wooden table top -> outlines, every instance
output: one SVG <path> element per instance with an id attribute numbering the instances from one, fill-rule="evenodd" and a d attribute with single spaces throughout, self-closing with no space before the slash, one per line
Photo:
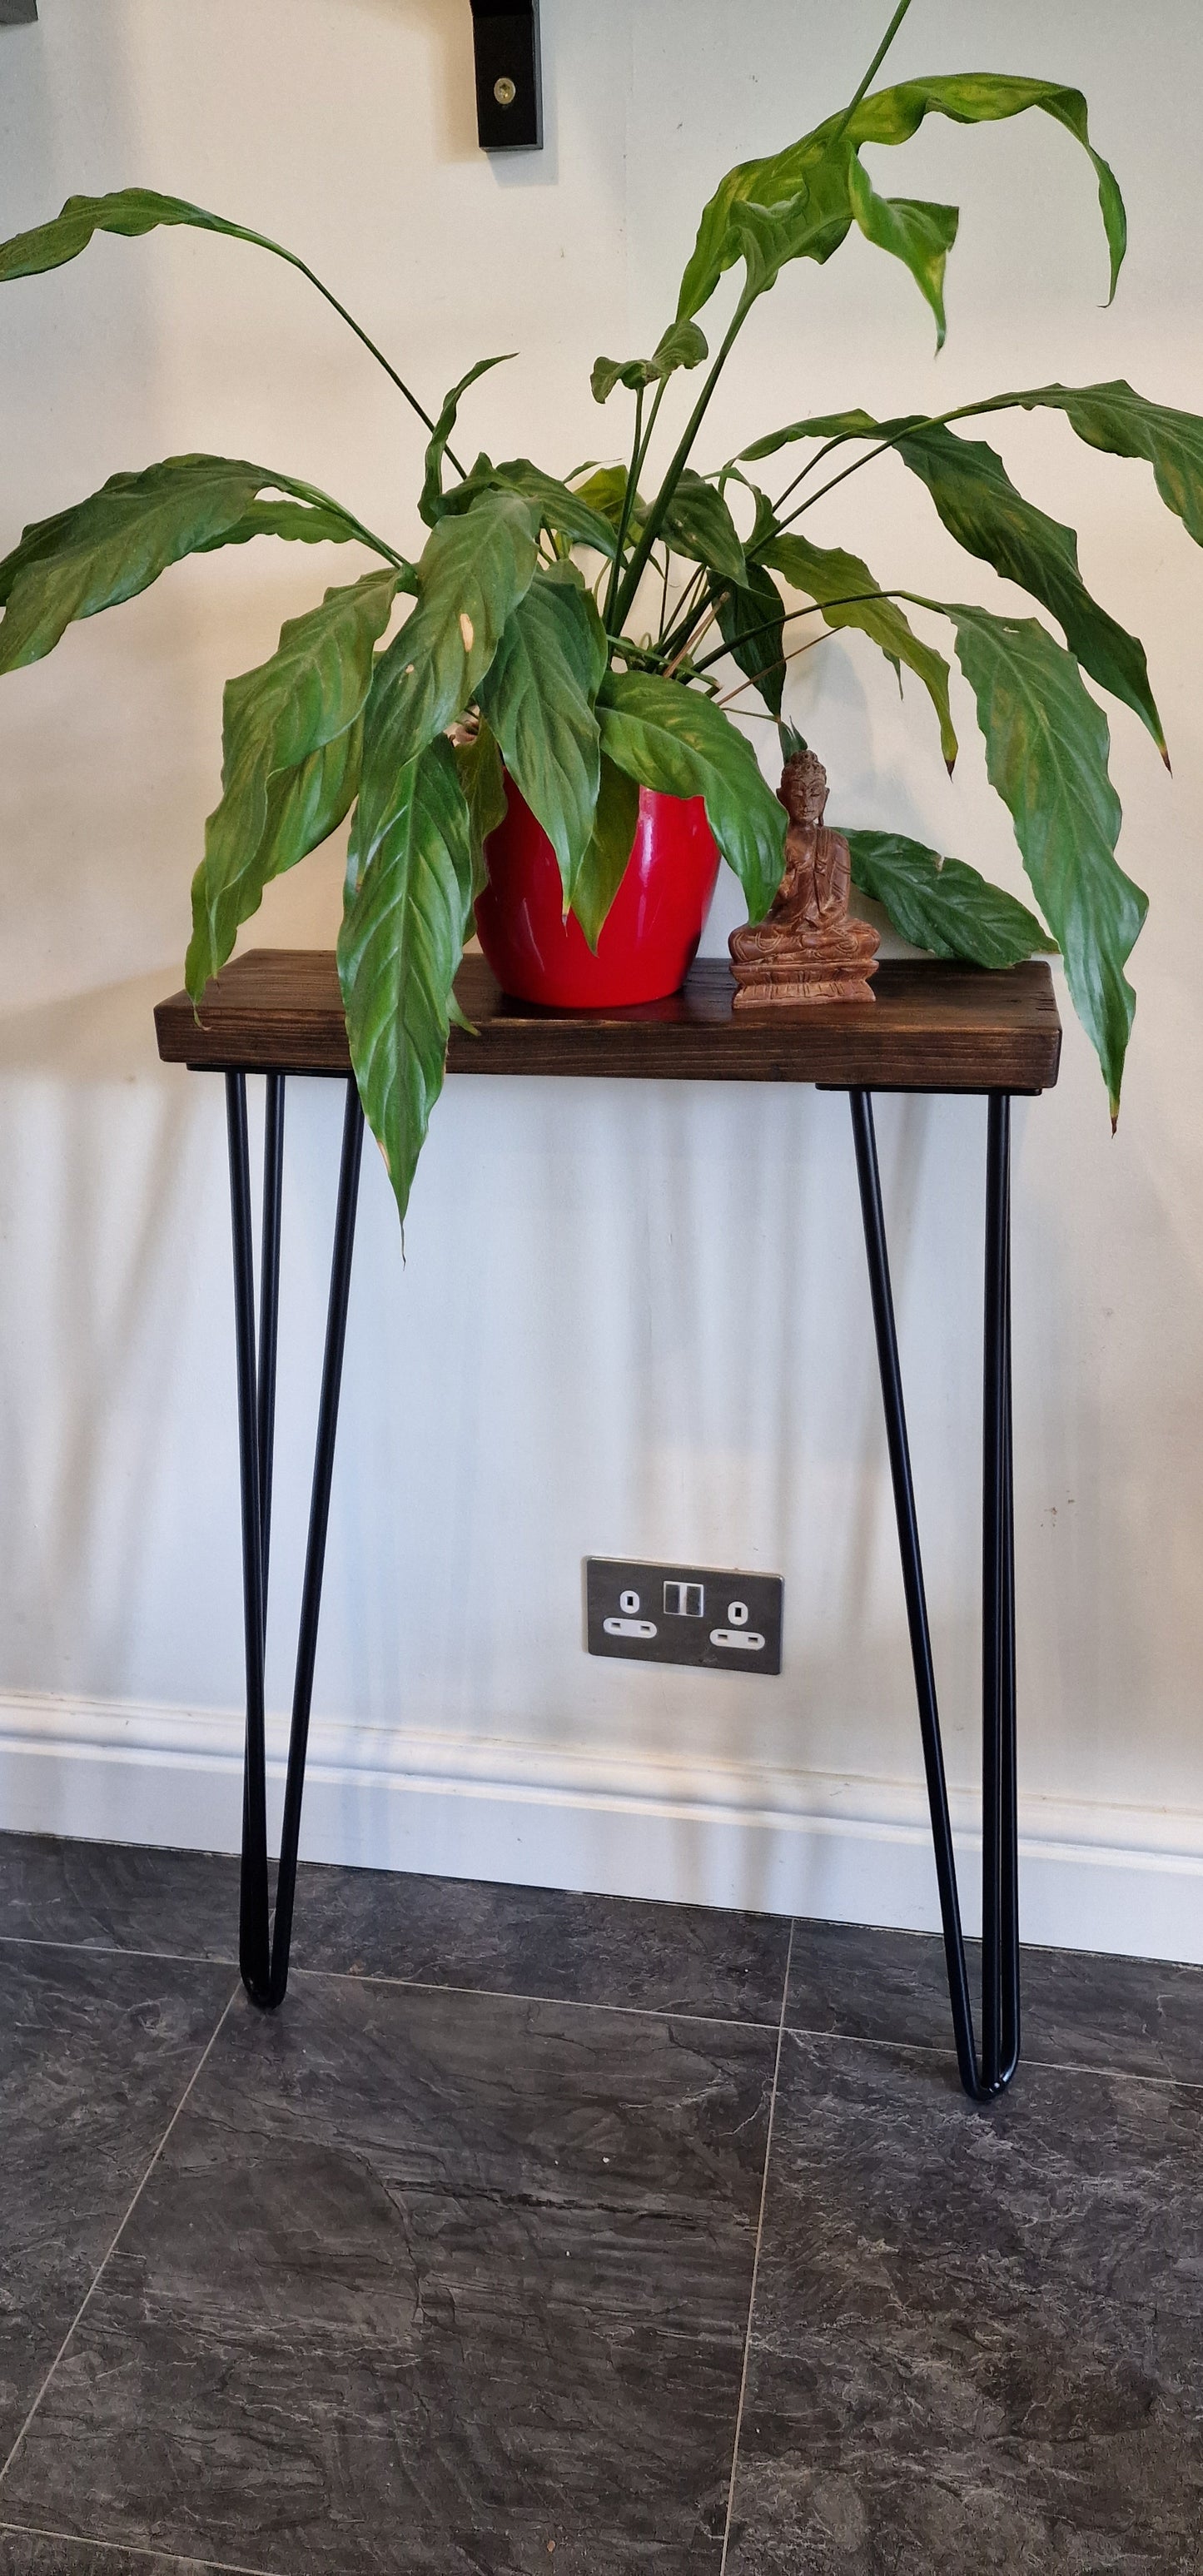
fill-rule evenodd
<path id="1" fill-rule="evenodd" d="M 503 996 L 482 956 L 465 957 L 455 990 L 476 1035 L 452 1028 L 448 1061 L 449 1073 L 802 1082 L 835 1087 L 1036 1093 L 1056 1081 L 1062 1032 L 1048 963 L 1042 960 L 994 971 L 929 960 L 882 962 L 872 1005 L 824 1004 L 733 1014 L 733 980 L 725 960 L 698 960 L 680 993 L 659 1002 L 623 1009 L 572 1011 L 543 1009 Z M 235 959 L 210 985 L 197 1015 L 183 991 L 156 1006 L 159 1055 L 195 1069 L 295 1072 L 347 1076 L 350 1064 L 334 955 L 329 952 L 258 949 Z"/>

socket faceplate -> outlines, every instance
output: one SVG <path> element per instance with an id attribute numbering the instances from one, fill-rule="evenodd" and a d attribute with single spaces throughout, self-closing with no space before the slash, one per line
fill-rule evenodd
<path id="1" fill-rule="evenodd" d="M 595 1655 L 769 1675 L 781 1672 L 783 1581 L 779 1576 L 637 1561 L 586 1559 L 587 1647 Z"/>

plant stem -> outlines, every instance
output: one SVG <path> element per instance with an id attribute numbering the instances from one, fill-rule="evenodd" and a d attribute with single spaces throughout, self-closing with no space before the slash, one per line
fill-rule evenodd
<path id="1" fill-rule="evenodd" d="M 664 548 L 663 583 L 657 641 L 663 642 L 667 623 L 668 605 L 668 595 L 671 561 L 670 550 L 666 541 Z"/>
<path id="2" fill-rule="evenodd" d="M 737 686 L 715 701 L 718 707 L 725 709 L 747 688 L 758 684 L 777 664 L 771 664 L 754 678 L 746 678 Z M 813 649 L 824 641 L 831 640 L 830 630 L 811 638 L 782 658 L 787 663 Z M 744 715 L 760 711 L 744 710 Z"/>
<path id="3" fill-rule="evenodd" d="M 783 532 L 811 506 L 868 463 L 897 446 L 903 438 L 913 433 L 946 426 L 960 419 L 978 417 L 990 412 L 1022 406 L 1022 394 L 1007 394 L 960 405 L 941 415 L 911 417 L 812 494 L 780 524 L 777 533 Z M 811 462 L 814 466 L 855 433 L 846 433 L 841 438 L 830 441 Z M 803 477 L 798 477 L 780 498 L 785 499 Z"/>
<path id="4" fill-rule="evenodd" d="M 900 0 L 887 30 L 852 100 L 840 119 L 831 138 L 831 147 L 840 140 L 882 63 L 911 5 L 911 0 Z"/>
<path id="5" fill-rule="evenodd" d="M 318 487 L 294 478 L 279 482 L 278 488 L 335 512 L 358 539 L 377 552 L 399 570 L 410 572 L 414 569 L 411 563 L 371 530 L 342 504 Z"/>
<path id="6" fill-rule="evenodd" d="M 781 525 L 782 532 L 797 521 L 805 512 L 865 465 L 894 446 L 906 432 L 902 430 L 881 441 L 804 499 Z M 935 426 L 935 422 L 921 423 L 913 420 L 908 426 L 913 429 L 922 426 Z"/>
<path id="7" fill-rule="evenodd" d="M 254 235 L 253 239 L 260 245 L 274 252 L 301 273 L 344 321 L 382 368 L 410 406 L 433 435 L 436 427 L 435 421 L 379 348 L 340 300 L 299 256 L 262 236 Z M 445 451 L 452 466 L 463 476 L 466 470 L 448 444 Z"/>
<path id="8" fill-rule="evenodd" d="M 892 598 L 903 594 L 881 589 L 875 589 L 865 593 L 852 594 L 824 602 L 811 602 L 796 610 L 784 612 L 784 622 L 789 622 L 798 617 L 824 613 L 828 609 Z M 695 666 L 698 673 L 703 672 L 726 655 L 735 653 L 738 646 L 755 640 L 757 636 L 771 632 L 777 622 L 773 619 L 746 632 L 705 657 Z"/>
<path id="9" fill-rule="evenodd" d="M 676 603 L 676 622 L 666 636 L 662 630 L 658 639 L 667 654 L 672 655 L 683 638 L 687 642 L 702 611 L 703 602 L 693 600 L 693 595 L 706 577 L 706 567 L 699 563 Z"/>
<path id="10" fill-rule="evenodd" d="M 642 445 L 639 449 L 636 468 L 636 481 L 643 468 L 657 420 L 658 414 L 667 386 L 667 378 L 662 377 L 658 383 L 654 394 Z"/>
<path id="11" fill-rule="evenodd" d="M 774 512 L 779 512 L 801 483 L 829 456 L 855 433 L 843 432 L 826 441 L 801 469 L 773 505 Z M 772 542 L 771 536 L 763 542 Z"/>
<path id="12" fill-rule="evenodd" d="M 673 458 L 615 602 L 615 618 L 619 629 L 630 610 L 643 572 L 663 526 L 664 518 L 692 451 L 693 445 L 730 351 L 756 297 L 746 287 Z M 858 89 L 836 127 L 831 143 L 838 142 L 868 89 L 911 5 L 911 0 L 899 0 L 889 26 Z"/>
<path id="13" fill-rule="evenodd" d="M 620 629 L 633 603 L 640 579 L 663 527 L 665 515 L 684 471 L 700 427 L 730 351 L 752 304 L 746 288 L 668 469 L 667 474 L 651 510 L 615 604 L 615 625 Z"/>
<path id="14" fill-rule="evenodd" d="M 717 618 L 721 605 L 727 594 L 723 592 L 711 599 L 696 631 L 687 636 L 679 650 L 668 663 L 663 676 L 671 679 L 679 665 L 685 657 L 691 642 L 700 640 Z"/>
<path id="15" fill-rule="evenodd" d="M 609 628 L 615 596 L 622 571 L 623 551 L 635 504 L 638 474 L 643 450 L 642 427 L 644 388 L 639 386 L 636 393 L 635 425 L 631 464 L 628 473 L 617 534 L 614 558 L 607 587 L 603 623 Z"/>

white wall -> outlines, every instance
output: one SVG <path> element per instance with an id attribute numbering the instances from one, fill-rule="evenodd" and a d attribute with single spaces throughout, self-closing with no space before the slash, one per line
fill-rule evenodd
<path id="1" fill-rule="evenodd" d="M 334 1855 L 927 1922 L 933 1894 L 845 1104 L 803 1092 L 455 1082 L 440 1106 L 413 1200 L 404 1269 L 382 1169 L 366 1167 L 318 1687 L 309 1845 Z M 229 1261 L 221 1086 L 157 1066 L 150 1005 L 178 982 L 202 820 L 218 794 L 220 689 L 348 559 L 264 545 L 192 564 L 0 687 L 0 1778 L 6 1821 L 193 1841 L 236 1839 L 240 1620 Z M 592 357 L 648 346 L 667 318 L 702 199 L 731 160 L 780 144 L 849 94 L 881 28 L 886 0 L 544 0 L 548 141 L 543 157 L 489 164 L 474 147 L 468 0 L 44 0 L 38 27 L 0 32 L 0 231 L 39 221 L 70 193 L 138 181 L 196 198 L 295 245 L 345 297 L 431 400 L 480 353 L 522 351 L 471 398 L 464 438 L 565 469 L 617 442 L 587 392 Z M 1094 456 L 1052 418 L 995 424 L 1012 471 L 1079 531 L 1087 580 L 1145 639 L 1175 763 L 1172 785 L 1133 717 L 1111 710 L 1126 864 L 1154 898 L 1135 966 L 1139 1013 L 1118 1141 L 1086 1042 L 1070 1023 L 1057 1092 L 1018 1113 L 1016 1187 L 1017 1509 L 1027 1924 L 1034 1936 L 1203 1956 L 1199 1415 L 1203 1238 L 1198 954 L 1203 563 L 1139 466 Z M 713 456 L 808 408 L 945 406 L 1000 385 L 1114 376 L 1203 411 L 1197 260 L 1203 193 L 1195 130 L 1203 38 L 1191 0 L 1161 0 L 1134 43 L 1126 4 L 916 0 L 891 70 L 1010 67 L 1081 81 L 1128 195 L 1133 250 L 1112 312 L 1088 166 L 1046 119 L 976 134 L 934 125 L 888 167 L 892 187 L 963 202 L 943 358 L 910 280 L 856 241 L 826 270 L 793 272 L 753 326 L 714 413 Z M 413 542 L 420 429 L 304 282 L 242 247 L 186 234 L 98 244 L 75 266 L 0 295 L 0 521 L 5 538 L 121 469 L 191 447 L 249 455 L 319 481 Z M 975 1778 L 982 1105 L 883 1102 L 880 1129 L 949 1759 L 962 1816 Z M 1020 884 L 1007 818 L 988 790 L 959 681 L 964 755 L 949 786 L 925 702 L 853 640 L 802 662 L 792 709 L 829 764 L 837 819 L 908 827 Z M 770 1683 L 591 1662 L 580 1649 L 580 1559 L 588 1551 L 741 1563 L 786 1575 L 787 1669 Z M 275 1603 L 283 1633 L 296 1609 L 339 1114 L 335 1090 L 297 1083 L 290 1096 Z M 916 485 L 888 464 L 824 507 L 819 536 L 853 542 L 883 578 L 991 601 L 1007 595 L 945 540 Z M 341 867 L 334 849 L 270 892 L 251 941 L 331 945 Z M 707 943 L 720 952 L 738 905 L 722 886 Z"/>

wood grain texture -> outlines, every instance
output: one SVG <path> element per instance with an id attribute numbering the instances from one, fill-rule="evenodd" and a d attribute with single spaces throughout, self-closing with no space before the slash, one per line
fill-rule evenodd
<path id="1" fill-rule="evenodd" d="M 628 1010 L 576 1011 L 544 1010 L 503 996 L 482 957 L 468 956 L 457 980 L 457 995 L 476 1033 L 452 1030 L 448 1062 L 451 1073 L 780 1082 L 915 1090 L 1039 1092 L 1056 1081 L 1062 1033 L 1049 966 L 1043 960 L 995 971 L 925 960 L 882 963 L 872 1005 L 811 1005 L 759 1015 L 733 1012 L 734 981 L 725 960 L 698 960 L 679 994 Z M 160 1056 L 192 1068 L 347 1075 L 350 1065 L 334 956 L 325 951 L 252 950 L 229 964 L 210 986 L 197 1016 L 183 991 L 158 1005 L 155 1015 Z"/>

